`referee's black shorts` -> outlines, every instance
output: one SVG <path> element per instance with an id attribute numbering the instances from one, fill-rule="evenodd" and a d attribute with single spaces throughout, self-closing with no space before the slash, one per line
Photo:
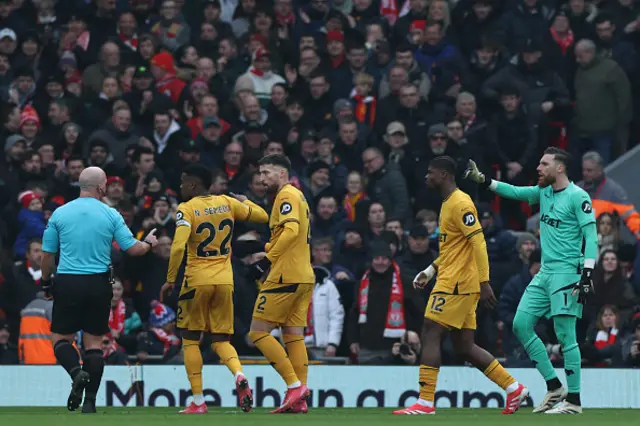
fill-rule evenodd
<path id="1" fill-rule="evenodd" d="M 92 335 L 100 336 L 109 333 L 110 329 L 108 325 L 110 313 L 112 294 L 112 286 L 109 279 L 109 273 L 82 275 L 63 274 L 57 275 L 54 280 L 53 291 L 54 302 L 53 307 L 51 330 L 54 333 L 66 335 L 75 333 L 81 330 Z"/>

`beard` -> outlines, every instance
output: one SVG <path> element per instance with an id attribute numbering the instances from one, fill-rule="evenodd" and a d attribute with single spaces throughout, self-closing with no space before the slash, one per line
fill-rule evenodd
<path id="1" fill-rule="evenodd" d="M 547 176 L 545 178 L 544 176 L 541 182 L 539 180 L 538 186 L 541 188 L 545 188 L 555 183 L 556 180 L 555 177 Z"/>
<path id="2" fill-rule="evenodd" d="M 274 195 L 277 194 L 279 187 L 280 186 L 276 183 L 271 183 L 273 184 L 265 184 L 266 193 L 270 195 Z"/>

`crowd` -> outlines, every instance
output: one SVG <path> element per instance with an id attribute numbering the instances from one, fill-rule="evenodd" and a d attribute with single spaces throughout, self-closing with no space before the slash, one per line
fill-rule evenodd
<path id="1" fill-rule="evenodd" d="M 574 155 L 571 176 L 591 194 L 598 220 L 600 257 L 595 278 L 596 293 L 579 325 L 584 363 L 595 366 L 640 366 L 640 272 L 636 258 L 637 242 L 621 239 L 624 226 L 640 239 L 640 217 L 621 186 L 604 175 L 604 166 L 636 144 L 640 136 L 640 83 L 636 53 L 640 47 L 640 4 L 634 0 L 429 0 L 0 0 L 0 144 L 0 237 L 3 249 L 0 282 L 0 364 L 55 363 L 47 329 L 52 304 L 40 294 L 42 235 L 52 211 L 79 195 L 78 176 L 85 166 L 101 166 L 109 177 L 105 203 L 118 210 L 138 238 L 157 227 L 159 244 L 143 259 L 128 258 L 114 243 L 112 259 L 119 277 L 113 287 L 111 333 L 103 340 L 106 362 L 175 362 L 181 356 L 179 331 L 175 330 L 176 294 L 159 294 L 165 279 L 175 222 L 181 172 L 186 165 L 199 162 L 214 170 L 212 194 L 240 193 L 269 210 L 270 206 L 255 166 L 263 154 L 286 153 L 293 162 L 292 184 L 303 191 L 312 209 L 312 255 L 317 280 L 305 340 L 313 358 L 346 357 L 359 364 L 415 364 L 421 342 L 419 334 L 428 292 L 412 289 L 412 278 L 437 256 L 440 195 L 424 186 L 429 160 L 444 153 L 459 161 L 459 186 L 476 200 L 491 262 L 491 283 L 500 303 L 497 311 L 478 310 L 478 343 L 513 366 L 529 366 L 525 352 L 510 330 L 520 296 L 541 265 L 535 207 L 495 198 L 460 178 L 469 158 L 492 176 L 521 186 L 532 182 L 540 153 L 549 145 L 564 147 Z M 245 274 L 268 236 L 268 227 L 236 224 L 232 245 L 235 286 L 235 345 L 241 355 L 258 354 L 247 336 L 258 287 Z M 401 304 L 407 332 L 400 340 L 384 337 L 391 304 Z M 562 358 L 551 327 L 542 320 L 538 328 L 553 360 Z M 369 315 L 363 322 L 358 295 L 363 287 L 371 291 Z M 449 341 L 444 341 L 444 363 L 457 364 Z M 390 295 L 393 283 L 400 283 L 400 294 Z M 212 352 L 204 362 L 217 362 Z"/>

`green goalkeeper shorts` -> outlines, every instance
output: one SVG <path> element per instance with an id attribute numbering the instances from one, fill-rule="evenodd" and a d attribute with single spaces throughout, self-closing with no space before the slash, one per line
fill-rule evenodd
<path id="1" fill-rule="evenodd" d="M 560 315 L 566 315 L 573 316 L 578 318 L 582 318 L 583 305 L 577 302 L 578 296 L 571 294 L 574 284 L 580 281 L 581 275 L 573 273 L 552 273 L 539 272 L 533 278 L 527 287 L 519 303 L 517 310 L 525 312 L 535 316 L 548 318 Z"/>

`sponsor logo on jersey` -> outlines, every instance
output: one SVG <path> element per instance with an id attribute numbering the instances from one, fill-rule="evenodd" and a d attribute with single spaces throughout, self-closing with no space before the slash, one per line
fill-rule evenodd
<path id="1" fill-rule="evenodd" d="M 562 221 L 551 217 L 547 214 L 543 214 L 540 219 L 541 223 L 543 223 L 549 226 L 557 228 L 559 227 Z"/>
<path id="2" fill-rule="evenodd" d="M 472 226 L 476 223 L 476 219 L 473 213 L 471 212 L 465 212 L 463 216 L 463 222 L 465 226 Z"/>
<path id="3" fill-rule="evenodd" d="M 587 214 L 591 213 L 592 211 L 592 207 L 588 200 L 587 202 L 586 200 L 582 203 L 581 207 L 582 211 Z"/>
<path id="4" fill-rule="evenodd" d="M 280 210 L 280 214 L 285 215 L 291 212 L 292 211 L 292 207 L 290 203 L 286 202 L 285 202 L 281 205 Z"/>

